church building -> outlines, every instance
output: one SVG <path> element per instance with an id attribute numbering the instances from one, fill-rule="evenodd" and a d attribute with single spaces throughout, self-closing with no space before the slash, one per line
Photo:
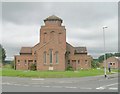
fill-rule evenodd
<path id="1" fill-rule="evenodd" d="M 18 70 L 29 70 L 31 65 L 32 64 L 36 64 L 36 69 L 39 70 L 43 71 L 47 70 L 64 71 L 70 66 L 74 69 L 73 70 L 85 69 L 89 69 L 91 68 L 91 64 L 92 58 L 89 54 L 88 56 L 87 48 L 85 47 L 74 47 L 68 43 L 66 41 L 66 31 L 65 26 L 62 25 L 63 20 L 60 18 L 54 15 L 52 15 L 45 19 L 44 20 L 45 25 L 41 26 L 40 31 L 40 36 L 39 43 L 32 47 L 22 47 L 20 51 L 20 55 L 15 55 L 15 69 Z"/>

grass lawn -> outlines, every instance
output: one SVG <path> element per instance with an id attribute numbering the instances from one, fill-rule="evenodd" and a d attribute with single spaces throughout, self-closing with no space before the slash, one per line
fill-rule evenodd
<path id="1" fill-rule="evenodd" d="M 78 77 L 82 77 L 91 76 L 104 75 L 104 69 L 94 69 L 86 70 L 72 71 L 61 71 L 63 72 L 59 71 L 30 71 L 20 70 L 16 70 L 9 68 L 2 68 L 4 69 L 0 69 L 0 72 L 2 72 L 1 76 L 12 76 L 17 77 L 15 76 L 20 77 L 32 77 L 47 78 L 63 78 Z M 115 72 L 117 72 L 117 70 L 112 71 Z M 110 74 L 112 73 L 108 73 L 106 74 Z"/>

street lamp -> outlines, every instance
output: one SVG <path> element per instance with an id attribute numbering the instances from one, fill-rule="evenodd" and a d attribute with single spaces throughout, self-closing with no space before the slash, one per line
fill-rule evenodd
<path id="1" fill-rule="evenodd" d="M 107 26 L 103 26 L 103 35 L 104 47 L 104 54 L 105 52 L 104 57 L 104 73 L 105 79 L 107 77 L 106 70 L 106 55 L 105 42 L 105 28 L 107 28 Z"/>

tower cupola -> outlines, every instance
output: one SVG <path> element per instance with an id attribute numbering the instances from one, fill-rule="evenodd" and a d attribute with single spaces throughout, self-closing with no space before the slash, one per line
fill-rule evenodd
<path id="1" fill-rule="evenodd" d="M 62 22 L 62 19 L 54 15 L 50 16 L 48 18 L 44 19 L 45 25 L 46 25 L 49 26 L 47 25 L 54 26 L 61 26 Z"/>

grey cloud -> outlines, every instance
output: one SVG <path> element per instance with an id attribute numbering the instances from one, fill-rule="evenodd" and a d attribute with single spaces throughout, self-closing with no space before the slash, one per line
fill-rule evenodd
<path id="1" fill-rule="evenodd" d="M 104 3 L 106 2 L 100 3 L 96 2 L 96 3 L 62 3 L 40 3 L 42 2 L 36 3 L 31 2 L 33 3 L 28 2 L 30 3 L 3 3 L 3 21 L 11 21 L 17 23 L 19 23 L 24 24 L 22 23 L 28 24 L 32 23 L 37 24 L 39 24 L 42 19 L 50 15 L 54 14 L 59 16 L 63 18 L 61 19 L 65 19 L 65 23 L 71 26 L 76 26 L 87 27 L 93 25 L 98 24 L 104 20 L 107 19 L 109 19 L 115 16 L 117 11 L 116 5 L 118 4 L 116 3 Z M 71 25 L 70 23 L 75 23 Z"/>
<path id="2" fill-rule="evenodd" d="M 102 26 L 107 24 L 109 28 L 107 30 L 111 31 L 110 32 L 106 34 L 106 45 L 107 51 L 112 52 L 118 51 L 117 50 L 117 38 L 118 40 L 117 32 L 118 34 L 117 27 L 117 7 L 117 3 L 109 2 L 108 3 L 102 2 L 101 3 L 97 2 L 91 3 L 93 2 L 84 2 L 76 3 L 70 2 L 72 3 L 68 3 L 62 2 L 64 3 L 42 2 L 31 3 L 29 2 L 25 3 L 20 3 L 4 2 L 2 6 L 3 29 L 2 36 L 3 41 L 3 46 L 6 48 L 8 57 L 13 57 L 14 54 L 18 54 L 19 51 L 22 46 L 32 46 L 37 43 L 38 43 L 39 39 L 39 32 L 40 26 L 44 24 L 43 19 L 53 14 L 62 18 L 64 22 L 65 23 L 62 24 L 66 26 L 67 34 L 67 41 L 74 46 L 86 46 L 88 50 L 89 54 L 94 55 L 92 56 L 96 57 L 103 53 L 103 46 L 102 48 L 103 43 Z"/>

